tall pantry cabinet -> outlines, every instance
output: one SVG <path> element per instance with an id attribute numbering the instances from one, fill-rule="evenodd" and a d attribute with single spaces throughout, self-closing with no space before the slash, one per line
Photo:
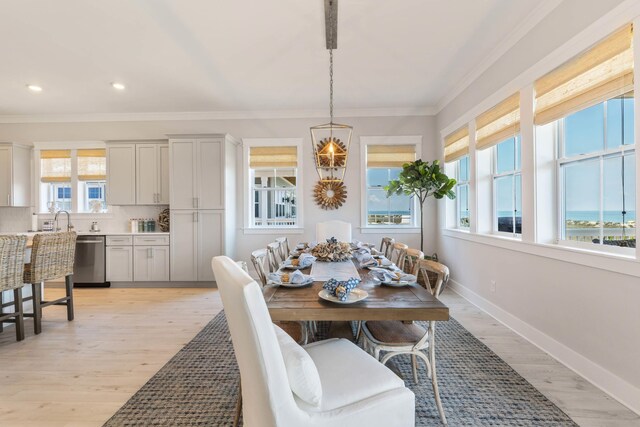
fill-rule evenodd
<path id="1" fill-rule="evenodd" d="M 171 281 L 213 281 L 214 277 L 211 268 L 211 260 L 214 256 L 225 255 L 233 258 L 235 254 L 236 204 L 236 160 L 238 141 L 228 135 L 220 134 L 211 135 L 169 135 L 170 166 L 171 248 Z"/>

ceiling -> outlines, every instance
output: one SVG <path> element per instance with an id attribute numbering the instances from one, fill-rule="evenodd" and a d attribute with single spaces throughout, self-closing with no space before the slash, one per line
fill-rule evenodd
<path id="1" fill-rule="evenodd" d="M 55 0 L 0 0 L 0 58 L 0 116 L 190 112 L 328 111 L 328 53 L 324 45 L 324 0 Z M 473 73 L 481 71 L 491 57 L 540 11 L 541 0 L 339 0 L 338 48 L 335 52 L 335 109 L 397 109 L 421 111 L 432 110 Z M 109 85 L 115 81 L 124 83 L 127 90 L 117 91 Z M 33 94 L 25 85 L 38 84 L 45 90 Z"/>

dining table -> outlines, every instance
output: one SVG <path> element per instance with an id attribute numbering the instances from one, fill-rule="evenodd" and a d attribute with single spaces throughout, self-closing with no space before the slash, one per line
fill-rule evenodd
<path id="1" fill-rule="evenodd" d="M 287 287 L 275 284 L 267 284 L 263 289 L 263 294 L 266 301 L 268 310 L 273 321 L 363 321 L 386 320 L 417 321 L 445 321 L 449 319 L 449 308 L 418 283 L 401 286 L 386 286 L 377 281 L 369 274 L 370 270 L 361 267 L 355 257 L 347 261 L 352 263 L 361 281 L 356 287 L 369 293 L 365 299 L 351 304 L 342 304 L 325 300 L 318 296 L 327 278 L 318 279 L 314 274 L 315 281 L 310 285 L 299 287 Z M 340 263 L 327 263 L 323 271 L 334 269 Z M 311 267 L 300 270 L 304 274 L 311 274 Z M 325 263 L 325 261 L 318 260 L 314 263 Z"/>

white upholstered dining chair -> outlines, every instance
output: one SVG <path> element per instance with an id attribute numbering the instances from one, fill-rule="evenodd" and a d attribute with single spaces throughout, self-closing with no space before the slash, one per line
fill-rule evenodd
<path id="1" fill-rule="evenodd" d="M 329 221 L 316 223 L 316 242 L 322 242 L 330 238 L 334 237 L 341 242 L 352 242 L 352 229 L 350 223 L 338 220 L 333 220 Z"/>
<path id="2" fill-rule="evenodd" d="M 400 378 L 352 343 L 342 338 L 316 342 L 305 347 L 283 342 L 273 326 L 264 298 L 257 283 L 228 257 L 220 256 L 212 259 L 212 265 L 222 300 L 241 376 L 244 424 L 248 426 L 273 427 L 366 426 L 371 427 L 414 426 L 415 414 L 415 397 Z M 321 388 L 319 400 L 313 405 L 300 396 L 300 386 L 304 386 L 306 380 Z M 296 352 L 296 357 L 305 359 L 305 365 L 290 364 L 292 352 Z"/>

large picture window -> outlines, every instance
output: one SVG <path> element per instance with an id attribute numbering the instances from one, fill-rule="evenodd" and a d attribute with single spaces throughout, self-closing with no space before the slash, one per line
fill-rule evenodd
<path id="1" fill-rule="evenodd" d="M 561 208 L 561 240 L 613 246 L 635 247 L 636 203 L 633 95 L 629 93 L 579 111 L 560 120 L 558 125 Z"/>
<path id="2" fill-rule="evenodd" d="M 79 213 L 99 213 L 106 212 L 107 208 L 105 198 L 106 174 L 106 151 L 102 149 L 80 149 L 76 150 L 40 150 L 40 189 L 39 212 L 56 212 L 62 210 Z"/>
<path id="3" fill-rule="evenodd" d="M 297 226 L 299 217 L 297 184 L 298 178 L 297 146 L 251 146 L 249 150 L 249 176 L 251 200 L 250 205 L 250 227 L 258 228 L 281 227 L 288 227 Z"/>
<path id="4" fill-rule="evenodd" d="M 403 164 L 415 161 L 416 157 L 416 145 L 372 145 L 366 145 L 366 208 L 367 226 L 415 226 L 416 222 L 415 213 L 415 202 L 411 196 L 405 195 L 393 195 L 388 198 L 384 187 L 388 185 L 391 180 L 397 179 L 402 170 Z"/>

